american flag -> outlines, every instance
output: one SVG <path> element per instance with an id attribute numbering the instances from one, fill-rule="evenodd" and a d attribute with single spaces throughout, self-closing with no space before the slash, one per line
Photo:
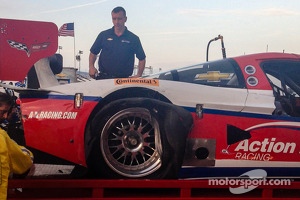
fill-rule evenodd
<path id="1" fill-rule="evenodd" d="M 62 25 L 59 30 L 58 35 L 61 36 L 70 36 L 74 37 L 74 23 L 66 23 Z"/>

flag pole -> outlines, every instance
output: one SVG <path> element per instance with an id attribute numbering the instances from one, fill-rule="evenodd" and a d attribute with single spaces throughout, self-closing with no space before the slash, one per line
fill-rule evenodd
<path id="1" fill-rule="evenodd" d="M 76 59 L 75 46 L 75 24 L 73 21 L 74 27 L 74 67 L 76 70 Z"/>

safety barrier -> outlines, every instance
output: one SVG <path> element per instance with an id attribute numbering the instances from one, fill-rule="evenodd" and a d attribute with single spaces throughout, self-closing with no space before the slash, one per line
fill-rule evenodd
<path id="1" fill-rule="evenodd" d="M 279 185 L 275 187 L 270 185 L 260 185 L 256 188 L 250 191 L 239 194 L 234 194 L 228 190 L 232 186 L 227 183 L 220 185 L 211 185 L 208 180 L 102 180 L 58 179 L 14 179 L 9 181 L 9 186 L 8 199 L 42 199 L 46 200 L 57 199 L 118 199 L 127 200 L 132 199 L 136 200 L 141 199 L 156 200 L 164 198 L 164 200 L 175 199 L 191 199 L 195 200 L 211 198 L 209 199 L 219 200 L 238 198 L 249 199 L 268 199 L 272 198 L 293 199 L 296 197 L 300 198 L 300 181 L 291 181 L 290 185 Z"/>

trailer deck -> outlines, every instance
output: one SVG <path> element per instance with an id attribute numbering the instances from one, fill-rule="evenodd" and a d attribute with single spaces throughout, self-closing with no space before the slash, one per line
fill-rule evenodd
<path id="1" fill-rule="evenodd" d="M 85 178 L 81 179 L 75 178 L 70 175 L 73 167 L 69 165 L 49 165 L 35 164 L 35 168 L 34 172 L 30 172 L 25 179 L 9 179 L 9 186 L 8 199 L 12 200 L 23 199 L 42 199 L 46 200 L 55 199 L 119 199 L 127 200 L 132 199 L 138 200 L 141 199 L 154 200 L 164 198 L 165 200 L 172 199 L 188 199 L 197 200 L 210 198 L 215 200 L 220 199 L 232 199 L 236 198 L 243 199 L 291 199 L 300 198 L 300 181 L 292 180 L 290 185 L 281 185 L 276 187 L 268 185 L 261 185 L 251 191 L 240 194 L 233 194 L 228 189 L 232 186 L 228 184 L 218 185 L 211 185 L 208 179 L 190 180 L 109 180 L 89 179 Z"/>
<path id="2" fill-rule="evenodd" d="M 151 200 L 164 198 L 165 199 L 191 199 L 195 200 L 202 199 L 234 199 L 232 198 L 255 199 L 259 198 L 261 199 L 280 198 L 285 199 L 300 198 L 299 187 L 300 189 L 300 182 L 294 182 L 289 186 L 281 186 L 276 188 L 269 186 L 261 186 L 247 193 L 238 195 L 230 193 L 228 189 L 229 185 L 215 186 L 210 186 L 207 180 L 84 180 L 62 179 L 31 179 L 29 180 L 11 180 L 9 183 L 9 192 L 8 199 L 76 199 L 131 199 L 147 199 Z"/>

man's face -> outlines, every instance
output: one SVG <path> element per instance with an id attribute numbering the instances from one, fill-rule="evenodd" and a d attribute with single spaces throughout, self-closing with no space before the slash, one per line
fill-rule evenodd
<path id="1" fill-rule="evenodd" d="M 118 29 L 123 29 L 125 25 L 125 23 L 127 20 L 127 18 L 122 11 L 117 13 L 112 12 L 112 21 L 114 25 L 115 28 Z"/>
<path id="2" fill-rule="evenodd" d="M 0 121 L 2 121 L 9 118 L 9 114 L 11 113 L 11 107 L 8 105 L 3 105 L 1 106 L 0 107 Z"/>

